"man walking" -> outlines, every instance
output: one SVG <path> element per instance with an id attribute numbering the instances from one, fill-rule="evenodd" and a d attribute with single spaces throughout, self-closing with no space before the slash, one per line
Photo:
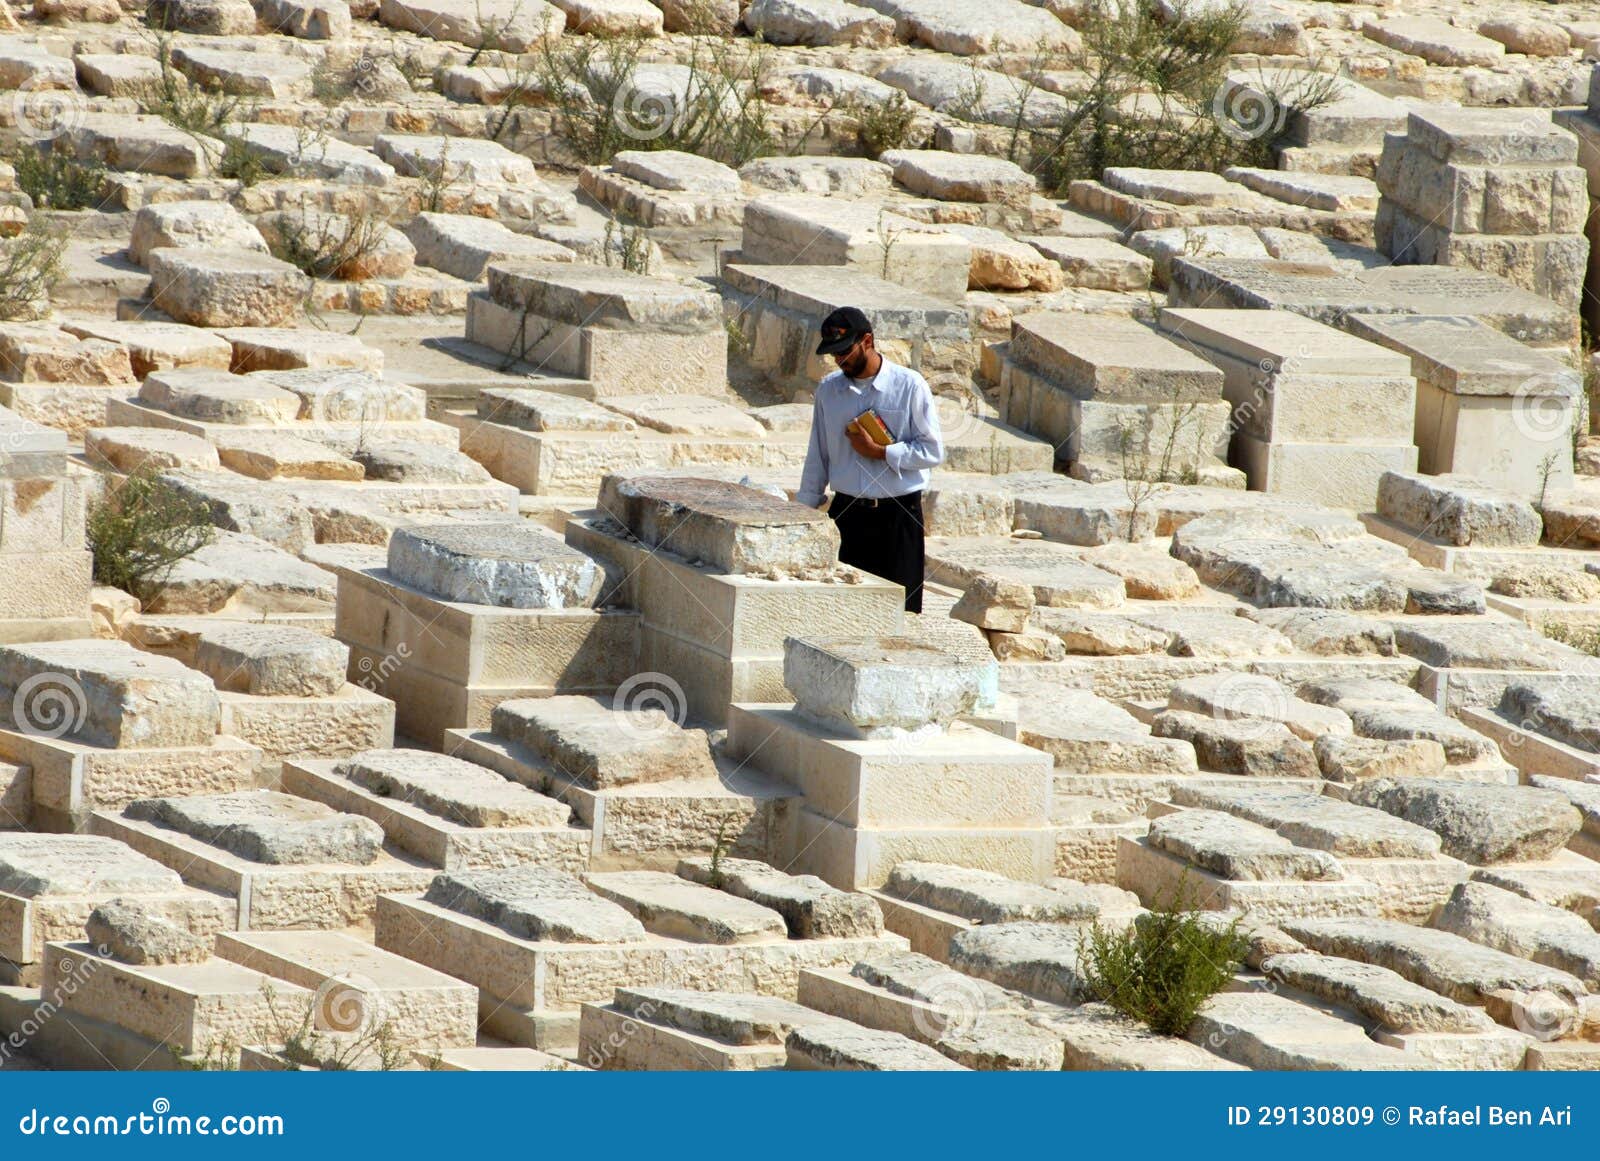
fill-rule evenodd
<path id="1" fill-rule="evenodd" d="M 944 461 L 945 453 L 931 390 L 921 374 L 885 360 L 875 347 L 871 321 L 860 309 L 846 306 L 830 313 L 823 321 L 817 354 L 832 356 L 839 370 L 824 377 L 816 389 L 809 447 L 796 500 L 820 508 L 830 486 L 834 494 L 827 510 L 840 532 L 840 561 L 905 587 L 905 611 L 921 613 L 924 564 L 924 528 L 921 501 L 933 467 Z"/>

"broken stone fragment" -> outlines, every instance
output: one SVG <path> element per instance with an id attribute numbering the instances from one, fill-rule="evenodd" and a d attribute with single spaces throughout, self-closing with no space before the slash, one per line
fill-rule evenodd
<path id="1" fill-rule="evenodd" d="M 1382 809 L 1435 831 L 1443 840 L 1445 853 L 1475 865 L 1535 861 L 1552 857 L 1582 827 L 1582 814 L 1561 794 L 1532 787 L 1446 781 L 1423 778 L 1378 778 L 1355 784 L 1350 793 L 1350 802 Z"/>
<path id="2" fill-rule="evenodd" d="M 134 898 L 117 897 L 96 907 L 84 925 L 89 942 L 121 962 L 139 965 L 155 965 L 205 962 L 212 954 L 212 940 L 184 929 Z"/>
<path id="3" fill-rule="evenodd" d="M 399 581 L 446 600 L 521 609 L 559 609 L 592 607 L 603 589 L 604 571 L 594 560 L 538 528 L 520 523 L 428 525 L 396 530 L 388 548 L 388 569 Z"/>

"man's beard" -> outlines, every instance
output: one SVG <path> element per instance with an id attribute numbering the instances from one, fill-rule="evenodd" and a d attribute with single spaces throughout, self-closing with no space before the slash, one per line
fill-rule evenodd
<path id="1" fill-rule="evenodd" d="M 861 378 L 862 374 L 866 369 L 868 364 L 868 357 L 865 352 L 857 351 L 847 358 L 839 362 L 840 369 L 849 377 L 855 379 Z"/>

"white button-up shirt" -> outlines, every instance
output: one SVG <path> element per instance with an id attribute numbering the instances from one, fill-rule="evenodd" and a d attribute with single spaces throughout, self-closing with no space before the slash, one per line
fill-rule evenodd
<path id="1" fill-rule="evenodd" d="M 872 381 L 863 387 L 838 370 L 823 378 L 816 389 L 809 447 L 796 500 L 813 507 L 821 503 L 827 489 L 857 497 L 880 498 L 910 494 L 927 488 L 932 468 L 944 461 L 945 451 L 931 389 L 920 373 L 884 360 Z M 869 459 L 854 450 L 845 431 L 846 424 L 870 408 L 878 413 L 895 441 L 886 448 L 884 460 Z"/>

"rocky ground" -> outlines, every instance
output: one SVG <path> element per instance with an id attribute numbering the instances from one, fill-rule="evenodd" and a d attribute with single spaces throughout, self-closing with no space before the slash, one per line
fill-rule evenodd
<path id="1" fill-rule="evenodd" d="M 1586 4 L 1177 2 L 838 0 L 16 0 L 0 7 L 0 994 L 0 1067 L 328 1069 L 1589 1069 L 1600 1063 L 1600 448 L 1590 434 L 1600 296 L 1600 16 Z M 869 312 L 880 348 L 934 385 L 948 454 L 923 502 L 929 537 L 924 612 L 904 615 L 900 590 L 840 563 L 833 524 L 791 498 L 807 448 L 820 318 L 844 303 Z M 1216 993 L 1168 1029 L 1097 978 L 1097 943 L 1167 930 L 1172 909 L 1225 956 Z M 1134 67 L 1182 42 L 1182 70 Z"/>

